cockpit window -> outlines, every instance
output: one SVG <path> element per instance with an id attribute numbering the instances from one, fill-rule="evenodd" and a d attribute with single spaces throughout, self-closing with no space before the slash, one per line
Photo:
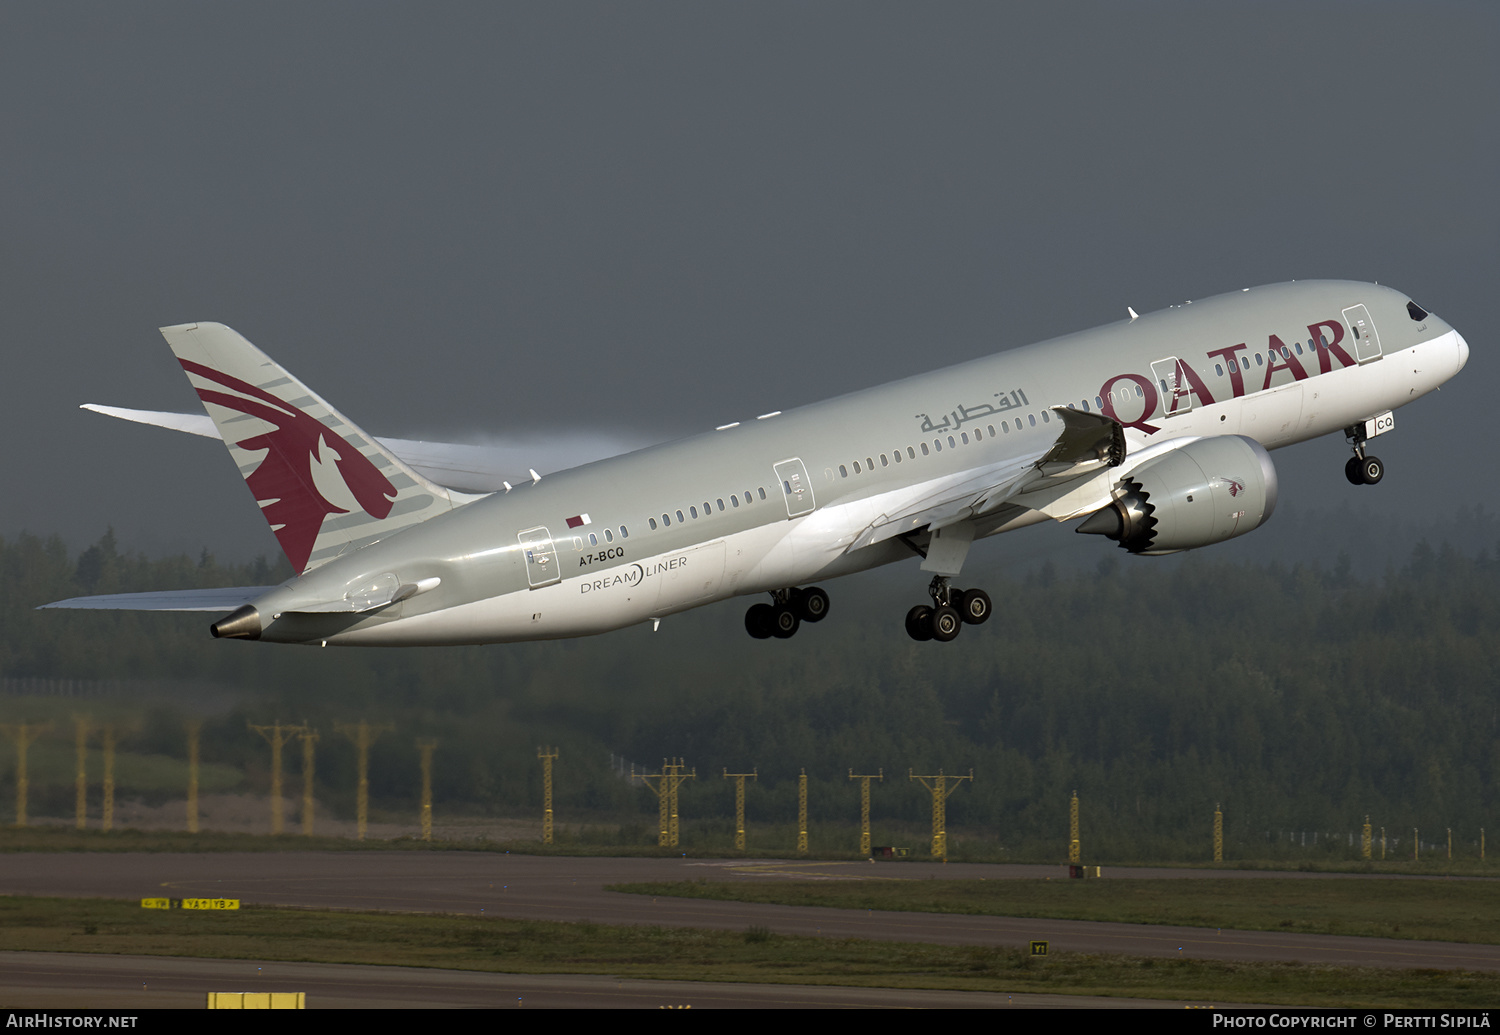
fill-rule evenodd
<path id="1" fill-rule="evenodd" d="M 1414 301 L 1408 301 L 1406 307 L 1410 317 L 1413 321 L 1418 322 L 1424 321 L 1428 317 L 1428 313 L 1419 306 Z"/>

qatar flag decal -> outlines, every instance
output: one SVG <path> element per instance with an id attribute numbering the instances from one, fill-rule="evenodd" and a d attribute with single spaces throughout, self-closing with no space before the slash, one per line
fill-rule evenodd
<path id="1" fill-rule="evenodd" d="M 589 525 L 591 522 L 590 516 L 586 513 L 566 518 L 567 527 L 571 529 Z"/>

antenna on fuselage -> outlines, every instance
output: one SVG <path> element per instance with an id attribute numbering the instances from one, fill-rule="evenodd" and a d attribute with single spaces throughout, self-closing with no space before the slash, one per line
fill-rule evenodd
<path id="1" fill-rule="evenodd" d="M 1132 306 L 1127 306 L 1127 311 L 1132 321 L 1138 319 L 1138 315 L 1135 311 Z"/>

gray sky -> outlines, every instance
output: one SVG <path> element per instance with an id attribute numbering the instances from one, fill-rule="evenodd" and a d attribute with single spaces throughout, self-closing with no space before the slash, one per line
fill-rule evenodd
<path id="1" fill-rule="evenodd" d="M 1483 406 L 1496 369 L 1488 319 L 1500 270 L 1500 6 L 1488 3 L 1002 4 L 44 3 L 0 4 L 0 325 L 7 371 L 3 421 L 10 477 L 0 500 L 0 534 L 59 531 L 77 549 L 113 525 L 124 545 L 151 553 L 208 548 L 229 559 L 278 549 L 220 446 L 78 411 L 81 402 L 187 410 L 197 403 L 155 327 L 198 319 L 233 325 L 372 433 L 412 437 L 592 435 L 635 442 L 673 437 L 1104 322 L 1248 285 L 1321 276 L 1381 281 L 1404 289 L 1467 335 L 1473 356 L 1451 387 L 1398 413 L 1396 433 L 1379 443 L 1389 474 L 1378 490 L 1349 487 L 1338 437 L 1277 452 L 1285 502 L 1318 508 L 1349 499 L 1405 519 L 1498 499 Z"/>

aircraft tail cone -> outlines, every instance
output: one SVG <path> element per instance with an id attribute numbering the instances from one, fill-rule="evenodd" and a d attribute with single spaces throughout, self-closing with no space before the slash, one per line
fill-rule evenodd
<path id="1" fill-rule="evenodd" d="M 244 605 L 211 626 L 211 633 L 216 638 L 240 638 L 254 640 L 259 639 L 263 629 L 259 613 L 253 605 Z"/>
<path id="2" fill-rule="evenodd" d="M 1118 540 L 1122 536 L 1123 522 L 1117 508 L 1113 506 L 1106 506 L 1089 517 L 1074 530 L 1079 534 L 1102 534 L 1109 538 Z"/>

